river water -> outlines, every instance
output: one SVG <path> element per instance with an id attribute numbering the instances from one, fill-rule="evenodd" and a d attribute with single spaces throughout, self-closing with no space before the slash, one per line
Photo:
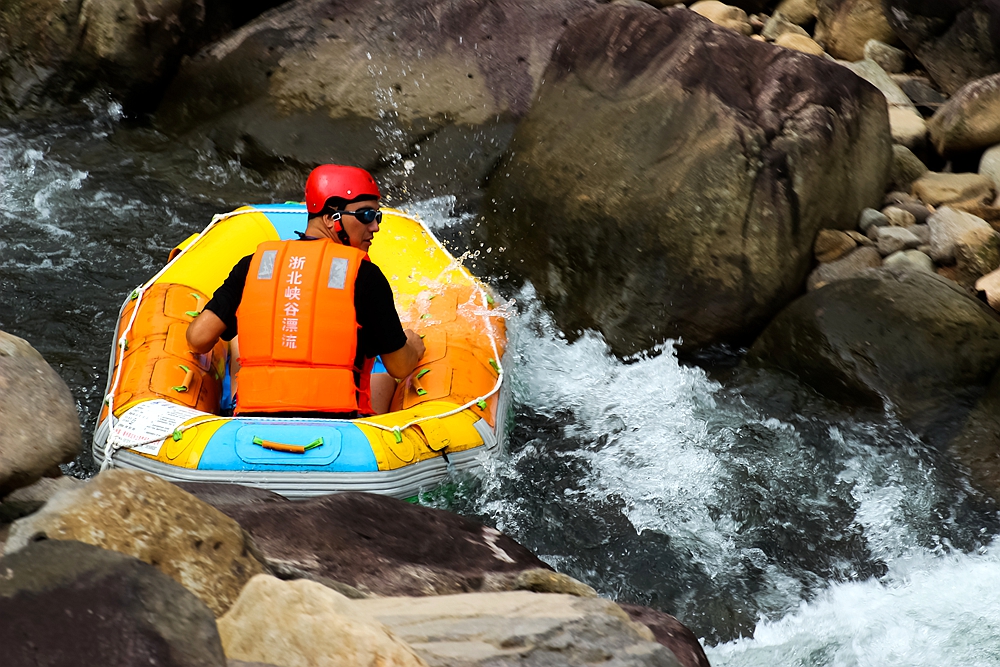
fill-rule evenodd
<path id="1" fill-rule="evenodd" d="M 590 584 L 607 597 L 644 604 L 675 614 L 702 638 L 712 665 L 1000 665 L 1000 548 L 992 544 L 1000 529 L 996 508 L 969 486 L 962 469 L 909 434 L 887 413 L 848 413 L 785 378 L 721 366 L 707 369 L 679 364 L 670 344 L 637 359 L 616 360 L 596 333 L 569 342 L 560 334 L 530 289 L 502 283 L 513 313 L 508 364 L 513 370 L 515 421 L 507 451 L 478 478 L 460 480 L 453 493 L 426 493 L 423 502 L 472 516 L 513 536 L 556 568 Z M 179 147 L 150 131 L 125 127 L 115 105 L 94 105 L 93 118 L 77 124 L 0 127 L 0 329 L 24 337 L 54 366 L 73 391 L 87 441 L 102 398 L 112 329 L 122 298 L 163 263 L 173 245 L 204 227 L 213 214 L 247 203 L 297 199 L 303 174 L 293 169 L 264 179 L 203 147 Z M 489 278 L 492 249 L 477 242 L 476 215 L 453 213 L 453 197 L 408 203 L 459 253 L 470 252 L 469 266 Z M 86 455 L 65 470 L 80 477 L 94 473 Z"/>

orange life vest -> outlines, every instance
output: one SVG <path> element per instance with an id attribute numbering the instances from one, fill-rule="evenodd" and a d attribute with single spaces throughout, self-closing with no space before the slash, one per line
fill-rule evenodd
<path id="1" fill-rule="evenodd" d="M 325 239 L 265 242 L 258 246 L 251 261 L 241 302 L 237 312 L 241 368 L 235 413 L 305 411 L 372 414 L 370 399 L 370 374 L 375 359 L 366 359 L 361 367 L 357 366 L 358 325 L 354 303 L 355 281 L 361 262 L 368 259 L 363 251 Z"/>

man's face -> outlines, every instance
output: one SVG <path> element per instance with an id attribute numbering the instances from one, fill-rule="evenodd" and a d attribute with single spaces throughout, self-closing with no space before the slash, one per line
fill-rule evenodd
<path id="1" fill-rule="evenodd" d="M 379 224 L 376 220 L 369 224 L 364 224 L 355 215 L 345 214 L 341 216 L 341 224 L 349 236 L 351 246 L 367 253 L 370 247 L 374 234 L 379 231 Z M 365 209 L 379 209 L 380 204 L 378 200 L 370 200 L 355 202 L 347 205 L 344 210 L 348 213 Z"/>

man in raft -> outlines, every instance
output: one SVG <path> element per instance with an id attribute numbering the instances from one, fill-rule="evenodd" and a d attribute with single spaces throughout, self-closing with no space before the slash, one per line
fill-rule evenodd
<path id="1" fill-rule="evenodd" d="M 391 287 L 380 269 L 366 255 L 381 221 L 380 192 L 374 178 L 362 168 L 324 164 L 311 172 L 304 189 L 309 222 L 297 240 L 264 242 L 252 254 L 241 259 L 187 331 L 187 341 L 192 351 L 205 354 L 221 339 L 231 341 L 239 332 L 239 382 L 234 413 L 238 415 L 276 415 L 346 418 L 387 412 L 397 382 L 412 372 L 426 350 L 420 337 L 413 330 L 403 330 L 395 307 Z M 378 356 L 386 372 L 372 373 Z"/>

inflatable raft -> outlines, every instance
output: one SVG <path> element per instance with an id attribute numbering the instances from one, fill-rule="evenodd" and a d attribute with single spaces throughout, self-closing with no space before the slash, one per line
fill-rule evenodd
<path id="1" fill-rule="evenodd" d="M 173 481 L 226 482 L 261 487 L 294 499 L 342 491 L 369 491 L 408 499 L 443 482 L 454 472 L 476 470 L 504 439 L 509 391 L 504 380 L 503 361 L 506 339 L 504 319 L 487 287 L 468 272 L 417 218 L 387 208 L 369 255 L 390 281 L 403 325 L 422 335 L 427 350 L 417 369 L 397 386 L 389 414 L 350 420 L 226 416 L 239 375 L 231 373 L 230 344 L 220 341 L 208 355 L 189 352 L 184 333 L 238 260 L 267 240 L 291 239 L 307 225 L 303 204 L 247 206 L 215 217 L 209 226 L 174 249 L 164 269 L 129 295 L 121 309 L 113 343 L 106 396 L 94 435 L 93 454 L 100 466 L 140 469 Z"/>

